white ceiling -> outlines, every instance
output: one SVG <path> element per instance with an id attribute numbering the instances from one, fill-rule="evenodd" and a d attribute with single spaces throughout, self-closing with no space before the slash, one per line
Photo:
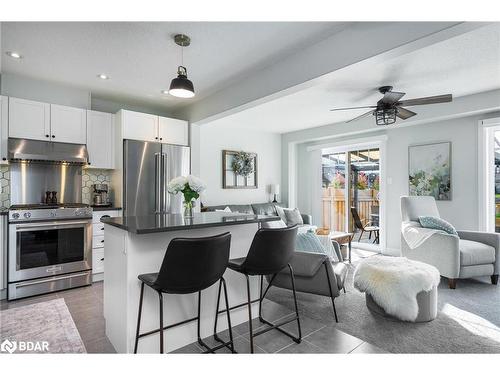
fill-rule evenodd
<path id="1" fill-rule="evenodd" d="M 226 117 L 213 122 L 212 124 L 264 131 L 283 133 L 349 120 L 367 111 L 361 110 L 330 112 L 331 108 L 374 105 L 381 96 L 376 89 L 383 85 L 394 85 L 394 91 L 407 92 L 405 99 L 450 93 L 457 97 L 500 88 L 500 22 L 452 38 L 382 62 L 374 62 L 370 59 L 331 73 L 314 86 Z M 418 113 L 418 106 L 410 108 Z"/>
<path id="2" fill-rule="evenodd" d="M 346 27 L 347 23 L 323 22 L 278 22 L 266 23 L 249 22 L 245 23 L 201 22 L 112 22 L 86 23 L 28 22 L 22 23 L 2 22 L 1 27 L 2 46 L 1 62 L 2 72 L 14 73 L 45 80 L 62 83 L 90 90 L 94 96 L 114 100 L 127 100 L 134 99 L 162 105 L 167 109 L 176 109 L 184 105 L 193 103 L 277 61 L 311 44 L 326 38 Z M 197 96 L 189 100 L 178 99 L 159 93 L 163 89 L 167 89 L 180 64 L 181 50 L 172 40 L 172 35 L 183 32 L 191 37 L 193 43 L 184 51 L 184 63 L 188 70 L 189 78 L 194 82 Z M 18 61 L 6 56 L 5 51 L 18 51 L 25 57 Z M 106 82 L 95 77 L 102 72 L 112 78 Z"/>

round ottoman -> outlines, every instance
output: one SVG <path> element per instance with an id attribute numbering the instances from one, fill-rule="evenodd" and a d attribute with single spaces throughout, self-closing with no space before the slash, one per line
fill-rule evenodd
<path id="1" fill-rule="evenodd" d="M 438 294 L 437 287 L 440 281 L 439 271 L 431 265 L 401 257 L 393 257 L 377 255 L 360 260 L 354 273 L 354 285 L 357 290 L 365 293 L 366 303 L 369 310 L 390 319 L 412 322 L 429 322 L 437 317 L 437 302 Z"/>
<path id="2" fill-rule="evenodd" d="M 418 314 L 414 322 L 427 322 L 435 319 L 437 315 L 438 305 L 438 296 L 437 287 L 435 286 L 432 290 L 428 291 L 423 291 L 417 294 Z M 386 313 L 384 309 L 377 304 L 369 293 L 365 293 L 366 304 L 367 308 L 371 311 L 388 319 L 393 320 L 400 320 L 400 319 L 391 315 Z"/>

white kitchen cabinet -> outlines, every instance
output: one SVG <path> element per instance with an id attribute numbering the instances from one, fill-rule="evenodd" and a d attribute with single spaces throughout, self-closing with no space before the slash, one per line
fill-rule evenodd
<path id="1" fill-rule="evenodd" d="M 94 211 L 92 221 L 93 232 L 92 249 L 92 272 L 94 276 L 94 281 L 101 280 L 103 276 L 104 270 L 104 254 L 105 250 L 104 233 L 104 224 L 100 222 L 102 217 L 117 217 L 121 216 L 121 210 L 114 210 L 110 209 L 105 211 Z"/>
<path id="2" fill-rule="evenodd" d="M 164 143 L 180 145 L 188 146 L 188 122 L 183 120 L 174 119 L 163 117 L 159 117 L 159 123 L 158 127 L 159 131 L 159 138 L 160 142 Z"/>
<path id="3" fill-rule="evenodd" d="M 8 97 L 0 96 L 0 164 L 4 164 L 8 163 Z"/>
<path id="4" fill-rule="evenodd" d="M 18 138 L 22 138 L 38 140 L 50 140 L 50 117 L 51 113 L 50 108 L 50 104 L 24 99 L 9 97 L 8 118 L 9 137 Z"/>
<path id="5" fill-rule="evenodd" d="M 129 139 L 145 141 L 158 141 L 158 116 L 149 114 L 136 112 L 125 110 L 120 110 L 121 115 L 122 137 L 125 139 Z"/>
<path id="6" fill-rule="evenodd" d="M 51 140 L 58 142 L 81 144 L 86 144 L 87 129 L 86 109 L 51 104 L 50 106 L 51 114 L 50 118 Z"/>
<path id="7" fill-rule="evenodd" d="M 88 110 L 87 113 L 87 148 L 89 155 L 89 168 L 110 169 L 114 169 L 114 115 L 107 113 Z"/>

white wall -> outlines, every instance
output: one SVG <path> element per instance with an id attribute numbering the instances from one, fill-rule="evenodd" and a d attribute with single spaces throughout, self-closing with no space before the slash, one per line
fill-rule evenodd
<path id="1" fill-rule="evenodd" d="M 315 190 L 311 183 L 312 173 L 310 168 L 303 168 L 305 160 L 312 158 L 307 151 L 307 146 L 326 144 L 342 140 L 351 139 L 352 143 L 356 143 L 356 139 L 384 134 L 388 136 L 386 165 L 387 171 L 387 180 L 391 179 L 393 183 L 387 185 L 386 205 L 387 245 L 388 250 L 400 249 L 400 195 L 408 195 L 408 146 L 418 144 L 440 141 L 452 141 L 452 201 L 441 201 L 437 203 L 441 216 L 459 229 L 477 230 L 479 226 L 478 219 L 478 139 L 478 121 L 487 118 L 497 117 L 499 112 L 465 117 L 451 120 L 439 121 L 404 127 L 394 127 L 389 130 L 374 132 L 362 135 L 331 139 L 305 143 L 297 146 L 297 160 L 301 160 L 296 170 L 297 187 L 297 204 L 300 210 L 306 211 L 311 209 L 311 191 Z M 321 180 L 317 177 L 317 186 L 321 185 Z"/>
<path id="2" fill-rule="evenodd" d="M 269 191 L 269 184 L 281 184 L 281 136 L 277 134 L 262 132 L 245 131 L 219 126 L 215 122 L 211 124 L 197 125 L 192 126 L 191 140 L 192 148 L 192 173 L 200 176 L 207 183 L 207 189 L 202 198 L 203 205 L 236 204 L 267 202 L 272 200 Z M 258 189 L 222 189 L 222 150 L 229 150 L 255 152 L 258 156 Z"/>

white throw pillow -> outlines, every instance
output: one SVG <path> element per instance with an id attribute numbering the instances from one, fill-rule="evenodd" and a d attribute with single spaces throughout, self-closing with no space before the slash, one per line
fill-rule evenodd
<path id="1" fill-rule="evenodd" d="M 230 213 L 232 212 L 230 208 L 228 207 L 224 207 L 226 208 L 222 210 L 218 209 L 215 209 L 215 212 L 225 212 Z"/>

